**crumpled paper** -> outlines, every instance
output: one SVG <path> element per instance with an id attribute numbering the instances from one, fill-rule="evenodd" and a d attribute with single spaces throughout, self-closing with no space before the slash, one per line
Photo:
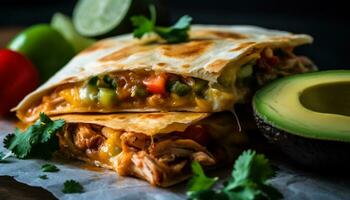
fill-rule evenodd
<path id="1" fill-rule="evenodd" d="M 5 163 L 0 163 L 0 175 L 5 175 L 14 177 L 18 181 L 33 186 L 38 186 L 47 190 L 59 199 L 72 200 L 81 200 L 104 199 L 102 200 L 136 199 L 155 200 L 186 199 L 186 184 L 179 184 L 173 187 L 165 189 L 150 186 L 147 182 L 133 178 L 123 177 L 118 176 L 115 172 L 107 170 L 88 170 L 81 166 L 87 166 L 77 161 L 53 160 L 54 161 L 37 160 L 20 160 L 13 158 L 9 158 L 9 162 Z M 325 178 L 312 174 L 295 170 L 281 164 L 278 164 L 279 169 L 275 178 L 271 179 L 271 183 L 282 192 L 285 200 L 343 200 L 350 199 L 350 181 L 345 179 L 341 180 L 338 178 Z M 61 192 L 64 182 L 70 179 L 74 179 L 82 184 L 85 192 L 80 194 L 65 194 Z M 4 120 L 0 120 L 0 151 L 7 152 L 3 147 L 2 143 L 3 139 L 7 133 L 13 132 L 14 126 L 12 122 Z M 41 164 L 54 163 L 61 171 L 54 173 L 46 173 L 41 172 Z M 217 173 L 223 178 L 230 176 L 230 170 L 222 170 Z M 48 179 L 44 180 L 38 177 L 43 174 L 47 174 Z"/>

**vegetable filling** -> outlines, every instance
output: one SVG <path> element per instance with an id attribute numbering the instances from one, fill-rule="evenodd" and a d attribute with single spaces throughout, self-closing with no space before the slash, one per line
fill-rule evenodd
<path id="1" fill-rule="evenodd" d="M 36 106 L 30 108 L 24 113 L 19 112 L 19 117 L 24 118 L 37 117 L 41 111 L 49 114 L 56 114 L 72 112 L 102 112 L 133 111 L 140 109 L 171 111 L 184 110 L 184 109 L 197 112 L 215 112 L 232 109 L 234 103 L 239 102 L 243 103 L 249 101 L 249 94 L 253 92 L 258 88 L 274 79 L 285 76 L 314 70 L 316 68 L 311 61 L 305 57 L 297 56 L 292 53 L 293 48 L 277 49 L 266 48 L 257 53 L 247 56 L 247 60 L 241 67 L 233 66 L 229 66 L 225 68 L 217 82 L 209 84 L 209 82 L 201 79 L 161 72 L 140 70 L 132 71 L 123 71 L 95 76 L 84 82 L 63 85 L 58 87 L 51 93 L 43 97 L 41 102 Z"/>
<path id="2" fill-rule="evenodd" d="M 49 114 L 53 114 L 62 112 L 106 112 L 123 110 L 130 111 L 142 108 L 156 109 L 168 111 L 169 110 L 176 110 L 182 108 L 191 108 L 195 111 L 207 112 L 219 109 L 212 106 L 213 103 L 218 95 L 225 100 L 224 105 L 219 105 L 229 110 L 235 99 L 234 95 L 227 91 L 220 89 L 211 88 L 207 81 L 201 79 L 160 72 L 139 70 L 137 71 L 125 71 L 108 74 L 92 77 L 87 81 L 73 84 L 69 84 L 58 87 L 50 94 L 43 97 L 41 103 L 34 107 L 30 108 L 26 114 L 29 117 L 44 112 Z"/>

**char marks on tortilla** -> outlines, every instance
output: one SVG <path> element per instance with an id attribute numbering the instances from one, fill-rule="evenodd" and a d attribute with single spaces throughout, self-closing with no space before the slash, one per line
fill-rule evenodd
<path id="1" fill-rule="evenodd" d="M 135 132 L 142 133 L 150 136 L 158 134 L 163 134 L 178 131 L 182 132 L 190 125 L 195 123 L 211 115 L 207 113 L 197 113 L 175 112 L 167 112 L 165 113 L 129 113 L 107 114 L 86 114 L 82 115 L 78 114 L 69 114 L 53 117 L 53 119 L 63 119 L 69 123 L 89 123 L 103 126 L 111 128 L 118 130 L 130 131 Z"/>
<path id="2" fill-rule="evenodd" d="M 56 87 L 67 83 L 86 80 L 93 76 L 113 72 L 139 69 L 161 71 L 200 78 L 215 83 L 226 66 L 233 66 L 239 62 L 254 51 L 267 47 L 284 47 L 288 46 L 292 47 L 313 42 L 310 36 L 302 34 L 294 34 L 286 32 L 266 29 L 252 26 L 227 26 L 205 25 L 192 25 L 190 32 L 190 41 L 185 43 L 175 44 L 169 44 L 159 43 L 153 35 L 145 36 L 142 40 L 134 39 L 131 34 L 123 35 L 105 39 L 96 43 L 86 50 L 76 56 L 64 67 L 36 90 L 25 97 L 14 110 L 25 109 Z"/>

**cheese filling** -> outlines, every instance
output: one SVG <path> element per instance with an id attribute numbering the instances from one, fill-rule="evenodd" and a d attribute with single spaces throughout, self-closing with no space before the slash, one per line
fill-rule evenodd
<path id="1" fill-rule="evenodd" d="M 77 158 L 88 161 L 98 166 L 102 166 L 110 168 L 118 172 L 119 175 L 126 176 L 135 176 L 146 180 L 155 185 L 166 186 L 187 177 L 190 173 L 190 166 L 191 162 L 196 160 L 205 166 L 213 166 L 217 164 L 217 159 L 224 156 L 213 155 L 223 152 L 215 152 L 213 154 L 206 148 L 212 148 L 208 141 L 196 141 L 179 133 L 175 133 L 163 136 L 150 137 L 141 133 L 117 131 L 107 127 L 102 127 L 89 124 L 69 124 L 60 136 L 61 150 Z M 198 142 L 206 142 L 201 144 Z"/>
<path id="2" fill-rule="evenodd" d="M 196 112 L 217 112 L 232 109 L 235 103 L 246 102 L 250 94 L 263 85 L 277 78 L 294 74 L 307 72 L 316 69 L 311 61 L 305 57 L 295 56 L 292 52 L 293 48 L 275 49 L 266 48 L 246 56 L 238 63 L 232 64 L 227 66 L 218 78 L 217 83 L 209 83 L 201 79 L 168 73 L 142 70 L 116 72 L 92 77 L 87 81 L 59 86 L 50 93 L 42 97 L 41 101 L 24 111 L 18 111 L 17 116 L 25 121 L 34 121 L 41 111 L 49 115 L 77 112 L 99 112 L 136 111 L 141 109 L 167 111 L 179 111 L 188 110 Z"/>
<path id="3" fill-rule="evenodd" d="M 80 123 L 67 123 L 64 128 L 59 134 L 61 151 L 71 156 L 91 163 L 95 165 L 113 169 L 123 176 L 135 176 L 146 180 L 154 185 L 164 186 L 168 186 L 183 180 L 191 175 L 190 165 L 193 161 L 197 161 L 203 166 L 210 168 L 228 163 L 232 161 L 234 157 L 246 143 L 245 134 L 237 131 L 237 127 L 232 121 L 232 115 L 228 113 L 219 113 L 192 125 L 188 126 L 184 132 L 174 132 L 149 136 L 145 134 L 129 131 L 117 130 L 99 125 Z M 225 138 L 224 142 L 221 138 Z"/>
<path id="4" fill-rule="evenodd" d="M 75 112 L 115 112 L 121 110 L 145 109 L 143 108 L 162 110 L 166 111 L 171 110 L 180 110 L 184 108 L 199 112 L 206 112 L 228 110 L 232 107 L 237 98 L 234 92 L 230 89 L 222 87 L 212 88 L 206 80 L 166 73 L 138 70 L 140 71 L 128 71 L 118 72 L 92 77 L 88 81 L 60 86 L 53 91 L 42 98 L 41 102 L 37 105 L 32 107 L 25 113 L 25 117 L 36 116 L 41 112 L 48 114 Z M 22 113 L 18 113 L 20 118 Z"/>

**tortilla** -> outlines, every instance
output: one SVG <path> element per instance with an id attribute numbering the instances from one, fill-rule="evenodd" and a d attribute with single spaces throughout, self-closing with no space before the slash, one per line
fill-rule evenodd
<path id="1" fill-rule="evenodd" d="M 159 134 L 163 134 L 172 132 L 177 131 L 184 131 L 188 126 L 197 122 L 211 115 L 207 113 L 191 113 L 171 112 L 168 113 L 130 113 L 106 114 L 102 115 L 94 114 L 87 114 L 83 115 L 71 114 L 53 117 L 53 119 L 63 119 L 70 123 L 86 123 L 99 125 L 107 127 L 114 129 L 142 133 L 149 136 L 153 136 Z"/>
<path id="2" fill-rule="evenodd" d="M 200 113 L 190 113 L 173 112 L 169 113 L 135 113 L 92 115 L 64 115 L 55 117 L 54 119 L 63 119 L 67 122 L 64 128 L 58 135 L 60 140 L 61 152 L 74 158 L 99 166 L 117 171 L 119 175 L 126 176 L 135 176 L 146 180 L 154 185 L 166 187 L 182 181 L 191 176 L 191 162 L 196 161 L 207 168 L 214 168 L 232 162 L 233 158 L 240 152 L 245 140 L 245 134 L 238 131 L 232 114 L 228 112 L 212 114 Z"/>
<path id="3" fill-rule="evenodd" d="M 49 115 L 55 115 L 67 113 L 73 113 L 100 112 L 104 113 L 123 112 L 187 111 L 196 112 L 216 112 L 231 109 L 234 103 L 241 101 L 246 93 L 243 89 L 239 89 L 234 85 L 241 67 L 248 63 L 256 60 L 264 49 L 292 48 L 303 44 L 312 43 L 312 37 L 302 34 L 293 34 L 286 32 L 265 29 L 252 26 L 224 26 L 202 25 L 192 25 L 190 32 L 190 41 L 177 44 L 168 44 L 160 42 L 154 34 L 140 40 L 134 39 L 131 34 L 105 39 L 96 43 L 76 56 L 61 70 L 36 90 L 25 97 L 14 110 L 22 121 L 34 121 L 38 116 L 39 112 L 44 112 Z M 215 88 L 204 98 L 206 106 L 200 106 L 197 99 L 193 98 L 190 102 L 181 106 L 172 106 L 172 102 L 167 106 L 159 107 L 152 105 L 143 105 L 136 106 L 130 105 L 123 107 L 94 107 L 81 105 L 72 107 L 70 102 L 57 105 L 46 106 L 52 109 L 34 108 L 41 104 L 43 96 L 53 93 L 59 87 L 70 87 L 75 84 L 87 81 L 95 76 L 139 70 L 159 73 L 164 72 L 181 76 L 184 80 L 188 77 L 196 78 L 207 81 L 210 88 Z M 225 74 L 225 80 L 231 87 L 222 89 L 218 81 Z M 56 99 L 49 99 L 48 102 L 56 102 Z"/>

